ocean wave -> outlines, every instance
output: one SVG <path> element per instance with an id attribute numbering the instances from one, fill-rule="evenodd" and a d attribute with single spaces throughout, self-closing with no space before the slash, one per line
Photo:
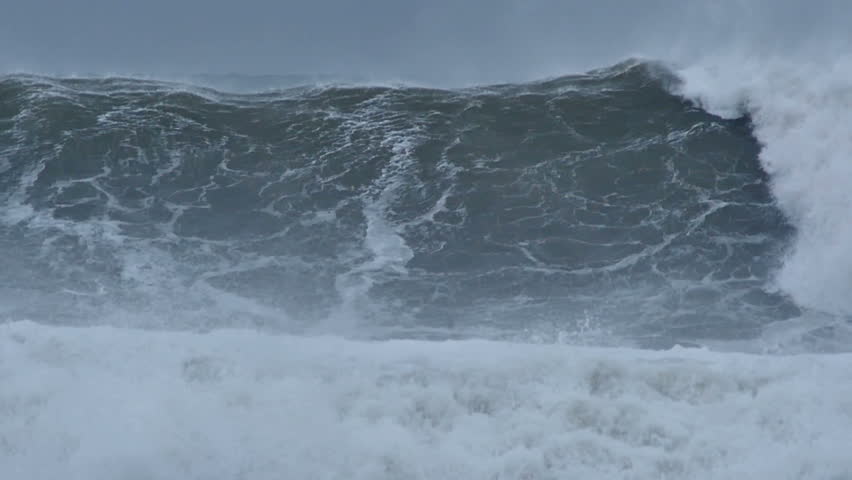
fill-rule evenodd
<path id="1" fill-rule="evenodd" d="M 6 234 L 20 254 L 38 259 L 24 269 L 44 272 L 24 285 L 49 296 L 50 302 L 7 309 L 9 317 L 40 317 L 75 323 L 119 317 L 180 327 L 257 325 L 291 331 L 369 332 L 442 329 L 450 336 L 479 336 L 490 330 L 502 338 L 545 332 L 595 331 L 618 342 L 660 347 L 675 343 L 755 337 L 766 324 L 801 316 L 800 308 L 770 284 L 793 230 L 773 202 L 748 119 L 727 120 L 700 110 L 676 94 L 681 80 L 661 64 L 631 60 L 600 70 L 534 82 L 451 89 L 369 85 L 314 85 L 251 93 L 227 93 L 188 85 L 122 78 L 68 79 L 27 76 L 4 76 L 0 89 L 6 108 L 2 130 Z"/>
<path id="2" fill-rule="evenodd" d="M 749 115 L 754 125 L 754 134 L 762 145 L 760 156 L 762 166 L 772 178 L 772 192 L 779 206 L 797 229 L 796 240 L 777 277 L 777 285 L 802 305 L 819 310 L 846 316 L 852 314 L 852 305 L 847 291 L 852 282 L 852 257 L 845 252 L 852 241 L 852 230 L 848 221 L 852 197 L 848 187 L 852 182 L 852 168 L 849 160 L 852 153 L 852 139 L 845 128 L 851 120 L 852 90 L 847 80 L 852 64 L 847 57 L 838 57 L 831 62 L 769 59 L 741 59 L 734 56 L 717 59 L 679 72 L 684 80 L 681 92 L 712 112 L 727 116 Z"/>

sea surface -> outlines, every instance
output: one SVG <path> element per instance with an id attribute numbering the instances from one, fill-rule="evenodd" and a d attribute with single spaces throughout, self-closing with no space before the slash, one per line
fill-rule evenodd
<path id="1" fill-rule="evenodd" d="M 629 59 L 599 70 L 524 83 L 437 88 L 308 77 L 205 76 L 179 82 L 113 77 L 0 76 L 0 471 L 8 478 L 196 479 L 614 479 L 852 479 L 852 324 L 852 190 L 852 90 L 834 74 L 767 68 L 732 72 Z"/>

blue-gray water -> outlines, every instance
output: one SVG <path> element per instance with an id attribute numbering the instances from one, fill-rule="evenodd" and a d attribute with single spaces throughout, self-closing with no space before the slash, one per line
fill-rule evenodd
<path id="1" fill-rule="evenodd" d="M 795 231 L 773 200 L 749 118 L 721 119 L 672 92 L 681 80 L 660 65 L 632 61 L 588 73 L 535 82 L 449 90 L 308 83 L 297 77 L 218 77 L 220 85 L 244 86 L 244 94 L 197 86 L 120 78 L 65 79 L 15 75 L 0 78 L 0 200 L 4 205 L 0 234 L 5 272 L 0 283 L 3 317 L 66 324 L 118 323 L 123 325 L 191 328 L 256 325 L 277 331 L 341 333 L 358 336 L 531 338 L 582 337 L 584 342 L 659 347 L 711 340 L 741 340 L 756 337 L 765 325 L 802 315 L 796 304 L 770 284 Z"/>
<path id="2" fill-rule="evenodd" d="M 816 69 L 805 62 L 742 61 L 735 56 L 686 66 L 630 61 L 592 72 L 532 82 L 451 89 L 390 86 L 323 76 L 203 76 L 181 83 L 113 77 L 67 78 L 13 75 L 0 79 L 0 478 L 143 480 L 416 479 L 844 479 L 852 478 L 848 442 L 852 427 L 850 351 L 852 202 L 850 65 Z"/>

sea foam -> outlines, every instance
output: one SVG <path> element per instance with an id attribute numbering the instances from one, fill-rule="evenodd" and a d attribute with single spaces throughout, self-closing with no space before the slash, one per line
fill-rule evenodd
<path id="1" fill-rule="evenodd" d="M 132 479 L 337 479 L 555 479 L 559 478 L 610 479 L 850 478 L 852 467 L 848 451 L 852 426 L 852 357 L 847 355 L 774 357 L 716 353 L 694 349 L 649 351 L 471 341 L 424 342 L 416 341 L 358 342 L 339 338 L 276 336 L 241 330 L 221 330 L 206 334 L 145 331 L 107 327 L 73 328 L 14 322 L 0 326 L 0 459 L 5 478 Z"/>
<path id="2" fill-rule="evenodd" d="M 797 229 L 797 237 L 776 279 L 777 286 L 792 296 L 798 304 L 818 311 L 843 315 L 852 314 L 852 297 L 848 294 L 852 279 L 852 189 L 852 135 L 849 128 L 852 123 L 852 85 L 848 80 L 852 74 L 852 59 L 840 57 L 831 60 L 767 59 L 720 57 L 678 71 L 684 81 L 679 88 L 680 93 L 695 100 L 711 113 L 732 117 L 748 114 L 752 118 L 754 135 L 763 144 L 760 158 L 763 166 L 772 179 L 772 190 L 778 204 Z"/>

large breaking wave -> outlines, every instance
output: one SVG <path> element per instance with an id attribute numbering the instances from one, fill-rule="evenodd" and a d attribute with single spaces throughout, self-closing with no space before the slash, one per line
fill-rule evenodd
<path id="1" fill-rule="evenodd" d="M 200 86 L 124 78 L 57 78 L 17 75 L 0 78 L 0 266 L 0 382 L 12 388 L 0 388 L 0 459 L 13 473 L 88 478 L 279 478 L 283 471 L 304 478 L 767 478 L 847 478 L 852 472 L 841 446 L 852 425 L 846 355 L 769 357 L 690 350 L 644 352 L 623 347 L 669 348 L 675 344 L 779 353 L 848 351 L 850 204 L 850 95 L 842 62 L 825 71 L 770 62 L 680 68 L 632 61 L 588 73 L 528 83 L 449 89 L 328 84 L 235 93 Z M 73 415 L 82 409 L 108 413 L 112 422 Z M 159 331 L 224 329 L 210 334 Z M 607 350 L 565 344 L 618 345 Z"/>
<path id="2" fill-rule="evenodd" d="M 521 331 L 575 332 L 584 325 L 611 339 L 667 344 L 700 339 L 737 339 L 756 335 L 764 324 L 801 315 L 799 307 L 770 286 L 793 229 L 772 199 L 748 119 L 728 120 L 709 114 L 669 91 L 678 81 L 658 66 L 632 62 L 589 74 L 533 83 L 452 90 L 394 87 L 308 87 L 239 95 L 177 85 L 121 79 L 66 80 L 29 77 L 7 77 L 2 92 L 7 108 L 4 135 L 4 232 L 26 263 L 9 269 L 16 297 L 28 299 L 9 314 L 55 318 L 57 322 L 92 323 L 119 310 L 147 313 L 127 322 L 184 327 L 258 324 L 289 330 L 354 328 L 372 335 L 433 333 L 437 335 L 516 335 Z M 42 273 L 21 281 L 35 266 Z"/>

